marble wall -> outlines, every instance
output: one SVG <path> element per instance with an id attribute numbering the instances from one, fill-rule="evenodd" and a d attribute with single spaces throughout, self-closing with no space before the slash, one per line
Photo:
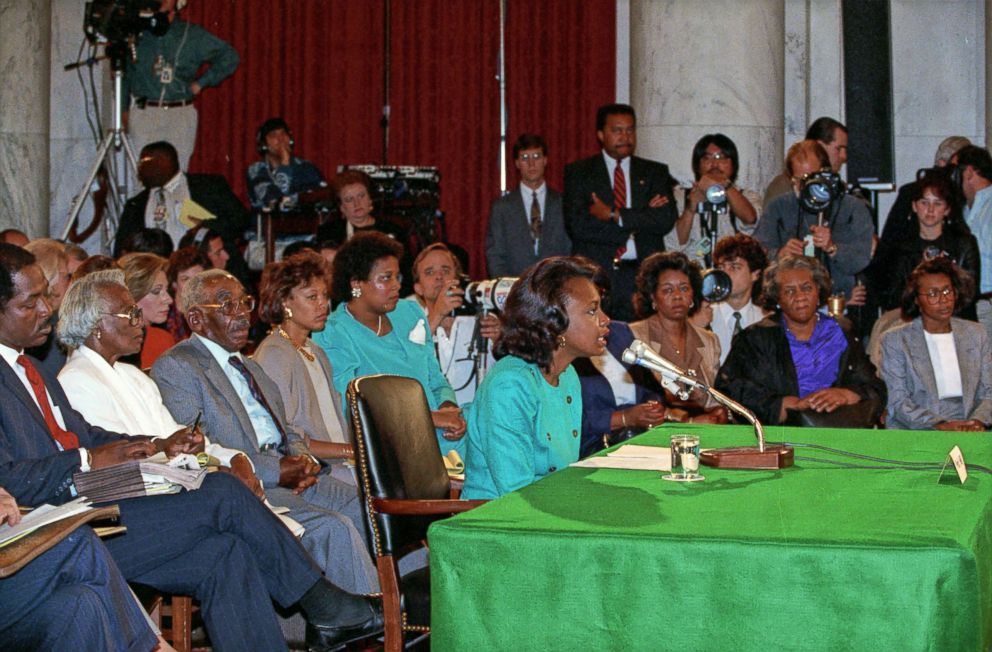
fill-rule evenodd
<path id="1" fill-rule="evenodd" d="M 630 15 L 631 102 L 638 112 L 638 153 L 645 157 L 666 162 L 675 177 L 684 183 L 692 182 L 691 155 L 693 145 L 704 133 L 723 132 L 736 142 L 740 155 L 739 184 L 760 190 L 777 173 L 781 160 L 783 126 L 784 0 L 712 0 L 708 2 L 687 2 L 683 0 L 632 0 Z"/>
<path id="2" fill-rule="evenodd" d="M 0 0 L 0 140 L 0 228 L 19 228 L 32 237 L 48 235 L 49 158 L 48 153 L 49 125 L 48 115 L 49 97 L 48 73 L 50 53 L 49 41 L 50 5 L 48 0 Z"/>

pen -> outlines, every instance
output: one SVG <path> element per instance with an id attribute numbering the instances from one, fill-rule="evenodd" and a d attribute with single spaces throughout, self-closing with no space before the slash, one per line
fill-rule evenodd
<path id="1" fill-rule="evenodd" d="M 191 431 L 196 431 L 200 422 L 202 415 L 202 411 L 199 411 L 194 422 L 191 427 L 190 426 Z"/>

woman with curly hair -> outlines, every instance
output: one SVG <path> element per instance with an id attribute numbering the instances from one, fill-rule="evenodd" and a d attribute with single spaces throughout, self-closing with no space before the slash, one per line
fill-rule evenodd
<path id="1" fill-rule="evenodd" d="M 334 261 L 331 288 L 332 297 L 338 304 L 323 331 L 314 334 L 313 341 L 325 351 L 333 368 L 333 382 L 338 393 L 344 397 L 349 382 L 356 377 L 372 374 L 390 374 L 414 378 L 421 383 L 429 404 L 442 454 L 456 448 L 461 455 L 466 426 L 453 390 L 442 372 L 436 357 L 425 313 L 415 301 L 400 300 L 401 275 L 399 269 L 399 259 L 403 252 L 402 245 L 384 234 L 372 231 L 357 234 L 339 249 Z"/>
<path id="2" fill-rule="evenodd" d="M 609 319 L 602 311 L 599 292 L 593 281 L 596 269 L 579 258 L 551 257 L 529 267 L 513 286 L 504 305 L 502 338 L 496 344 L 495 355 L 500 358 L 481 384 L 470 410 L 465 482 L 462 497 L 473 499 L 494 498 L 530 484 L 578 459 L 582 424 L 582 396 L 579 378 L 571 363 L 577 358 L 600 355 L 605 350 Z"/>
<path id="3" fill-rule="evenodd" d="M 702 307 L 702 280 L 699 265 L 680 252 L 663 252 L 650 255 L 641 265 L 636 278 L 635 309 L 642 320 L 629 324 L 634 337 L 646 343 L 659 354 L 684 369 L 691 370 L 701 382 L 708 385 L 713 383 L 719 368 L 720 346 L 717 335 L 694 324 L 688 319 Z M 667 419 L 699 423 L 727 423 L 727 410 L 699 389 L 694 390 L 686 400 L 681 400 L 666 389 L 665 403 L 671 407 L 667 415 Z"/>

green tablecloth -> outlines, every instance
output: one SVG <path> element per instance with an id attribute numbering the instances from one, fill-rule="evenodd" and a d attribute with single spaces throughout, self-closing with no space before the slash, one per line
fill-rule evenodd
<path id="1" fill-rule="evenodd" d="M 950 466 L 938 485 L 938 471 L 850 469 L 799 459 L 794 467 L 778 471 L 736 471 L 702 468 L 706 482 L 683 485 L 661 481 L 659 472 L 570 468 L 470 512 L 435 524 L 430 530 L 432 589 L 432 645 L 435 650 L 890 650 L 979 650 L 992 643 L 992 524 L 990 518 L 992 476 L 976 471 L 960 486 Z M 772 441 L 813 442 L 849 451 L 903 460 L 941 462 L 954 443 L 960 444 L 967 462 L 992 466 L 992 434 L 934 432 L 810 430 L 769 427 L 765 435 Z M 749 427 L 666 426 L 639 437 L 634 443 L 664 445 L 673 432 L 700 433 L 703 448 L 751 444 Z M 868 464 L 797 447 L 796 454 Z"/>

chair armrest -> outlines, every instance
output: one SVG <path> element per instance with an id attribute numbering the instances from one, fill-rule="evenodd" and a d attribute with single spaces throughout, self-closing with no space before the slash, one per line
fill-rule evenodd
<path id="1" fill-rule="evenodd" d="M 433 500 L 399 499 L 392 499 L 372 498 L 372 508 L 379 512 L 387 514 L 419 516 L 458 513 L 473 509 L 489 501 L 483 500 L 447 500 L 443 499 Z"/>

